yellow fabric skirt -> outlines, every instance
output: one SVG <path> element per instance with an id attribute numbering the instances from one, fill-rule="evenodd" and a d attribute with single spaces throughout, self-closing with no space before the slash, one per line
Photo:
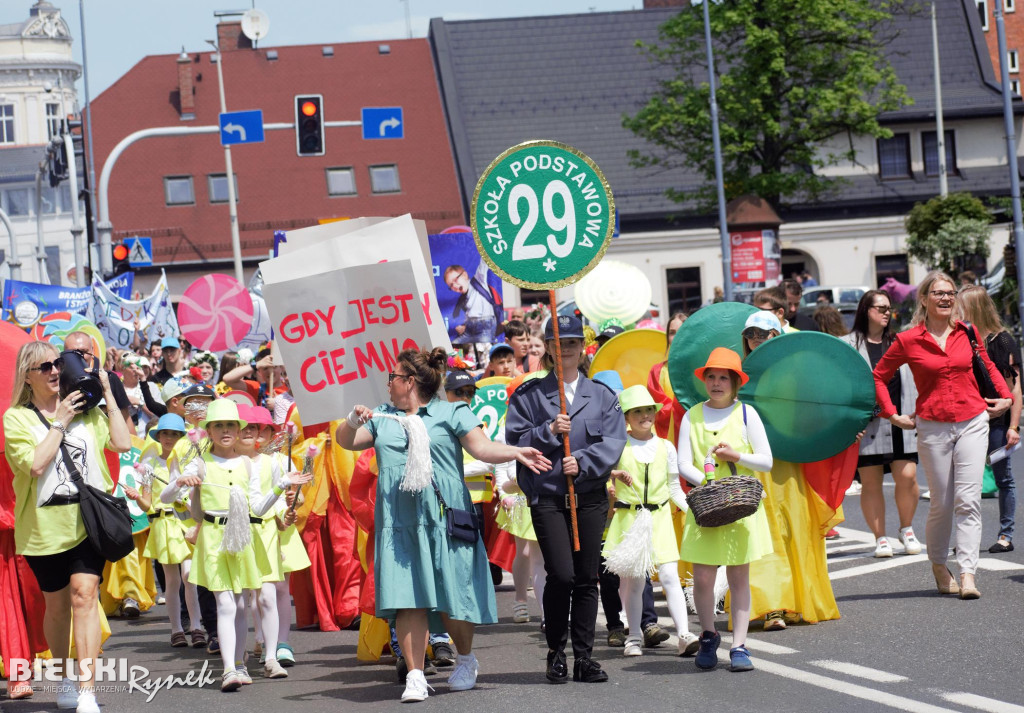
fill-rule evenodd
<path id="1" fill-rule="evenodd" d="M 526 497 L 522 495 L 517 495 L 515 504 L 510 511 L 498 504 L 495 521 L 500 528 L 519 538 L 536 542 L 537 538 L 532 523 L 532 518 Z"/>
<path id="2" fill-rule="evenodd" d="M 750 564 L 750 582 L 752 599 L 751 620 L 762 618 L 769 612 L 782 611 L 799 615 L 808 623 L 837 619 L 840 615 L 828 574 L 825 542 L 820 526 L 822 508 L 816 505 L 817 495 L 807 486 L 800 464 L 775 460 L 771 473 L 756 473 L 767 493 L 762 509 L 766 510 L 774 552 Z"/>
<path id="3" fill-rule="evenodd" d="M 282 570 L 285 574 L 309 568 L 311 563 L 300 533 L 296 525 L 292 524 L 282 532 L 279 532 L 280 546 L 282 561 Z"/>
<path id="4" fill-rule="evenodd" d="M 264 547 L 252 544 L 238 553 L 231 553 L 221 550 L 225 526 L 204 521 L 200 527 L 189 578 L 190 583 L 203 586 L 212 591 L 231 591 L 238 593 L 248 590 L 259 590 L 262 584 L 264 572 L 270 571 L 270 565 L 267 561 Z"/>
<path id="5" fill-rule="evenodd" d="M 279 533 L 274 516 L 252 525 L 253 547 L 257 552 L 257 561 L 261 562 L 262 582 L 278 582 L 284 579 L 282 568 L 282 558 Z M 264 560 L 268 563 L 265 569 L 262 565 Z M 262 554 L 258 551 L 262 550 Z"/>
<path id="6" fill-rule="evenodd" d="M 680 558 L 680 549 L 676 543 L 674 527 L 669 503 L 666 503 L 657 510 L 652 511 L 653 529 L 652 533 L 653 549 L 653 560 L 655 565 L 660 565 L 669 562 L 677 562 Z M 635 508 L 616 508 L 606 534 L 602 555 L 607 558 L 628 531 L 636 519 L 638 512 Z"/>
<path id="7" fill-rule="evenodd" d="M 772 552 L 772 540 L 763 502 L 754 514 L 727 525 L 716 527 L 701 527 L 696 524 L 692 510 L 687 510 L 681 549 L 681 558 L 695 564 L 716 565 L 739 565 L 753 562 Z"/>
<path id="8" fill-rule="evenodd" d="M 178 564 L 192 557 L 193 546 L 185 540 L 186 525 L 171 510 L 171 514 L 162 516 L 151 521 L 149 538 L 143 556 L 153 559 L 160 563 L 169 565 Z"/>
<path id="9" fill-rule="evenodd" d="M 130 554 L 114 563 L 107 562 L 104 569 L 103 580 L 100 590 L 100 599 L 103 611 L 109 615 L 113 614 L 124 598 L 131 598 L 136 600 L 141 611 L 145 611 L 153 607 L 156 594 L 155 575 L 151 559 L 141 554 L 146 550 L 149 530 L 132 535 L 136 546 Z"/>

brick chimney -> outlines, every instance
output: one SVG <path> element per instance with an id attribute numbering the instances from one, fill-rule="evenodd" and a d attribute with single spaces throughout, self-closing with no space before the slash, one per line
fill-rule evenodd
<path id="1" fill-rule="evenodd" d="M 221 51 L 229 51 L 243 49 L 252 49 L 252 43 L 250 39 L 243 34 L 240 21 L 231 21 L 218 23 L 217 28 L 217 43 Z"/>
<path id="2" fill-rule="evenodd" d="M 195 120 L 195 103 L 192 65 L 193 61 L 183 50 L 177 60 L 180 120 Z"/>

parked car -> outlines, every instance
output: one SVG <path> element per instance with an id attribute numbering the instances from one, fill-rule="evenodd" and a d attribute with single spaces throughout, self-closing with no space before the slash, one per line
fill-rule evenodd
<path id="1" fill-rule="evenodd" d="M 816 306 L 819 299 L 823 294 L 829 303 L 836 305 L 847 305 L 851 304 L 855 307 L 866 292 L 872 288 L 865 286 L 816 286 L 804 289 L 801 301 L 802 305 L 809 306 Z"/>

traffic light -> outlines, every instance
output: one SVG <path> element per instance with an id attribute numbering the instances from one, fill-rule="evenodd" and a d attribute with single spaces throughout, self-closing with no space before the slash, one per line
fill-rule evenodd
<path id="1" fill-rule="evenodd" d="M 325 154 L 324 140 L 323 95 L 296 95 L 295 100 L 295 119 L 297 150 L 298 156 L 319 156 Z"/>
<path id="2" fill-rule="evenodd" d="M 61 137 L 55 137 L 51 142 L 48 149 L 49 171 L 49 183 L 51 187 L 57 187 L 61 182 L 69 177 L 69 172 L 67 154 Z"/>
<path id="3" fill-rule="evenodd" d="M 113 246 L 112 253 L 113 262 L 112 267 L 112 276 L 120 275 L 131 270 L 130 260 L 130 250 L 122 241 Z"/>

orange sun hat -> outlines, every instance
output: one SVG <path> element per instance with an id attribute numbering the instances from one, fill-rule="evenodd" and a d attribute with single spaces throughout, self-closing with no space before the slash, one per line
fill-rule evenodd
<path id="1" fill-rule="evenodd" d="M 739 355 L 734 351 L 725 347 L 717 347 L 710 354 L 705 365 L 695 370 L 694 373 L 698 379 L 704 381 L 704 374 L 707 369 L 717 368 L 731 371 L 735 373 L 739 376 L 741 386 L 746 384 L 749 380 L 749 376 L 743 372 L 741 359 Z"/>

